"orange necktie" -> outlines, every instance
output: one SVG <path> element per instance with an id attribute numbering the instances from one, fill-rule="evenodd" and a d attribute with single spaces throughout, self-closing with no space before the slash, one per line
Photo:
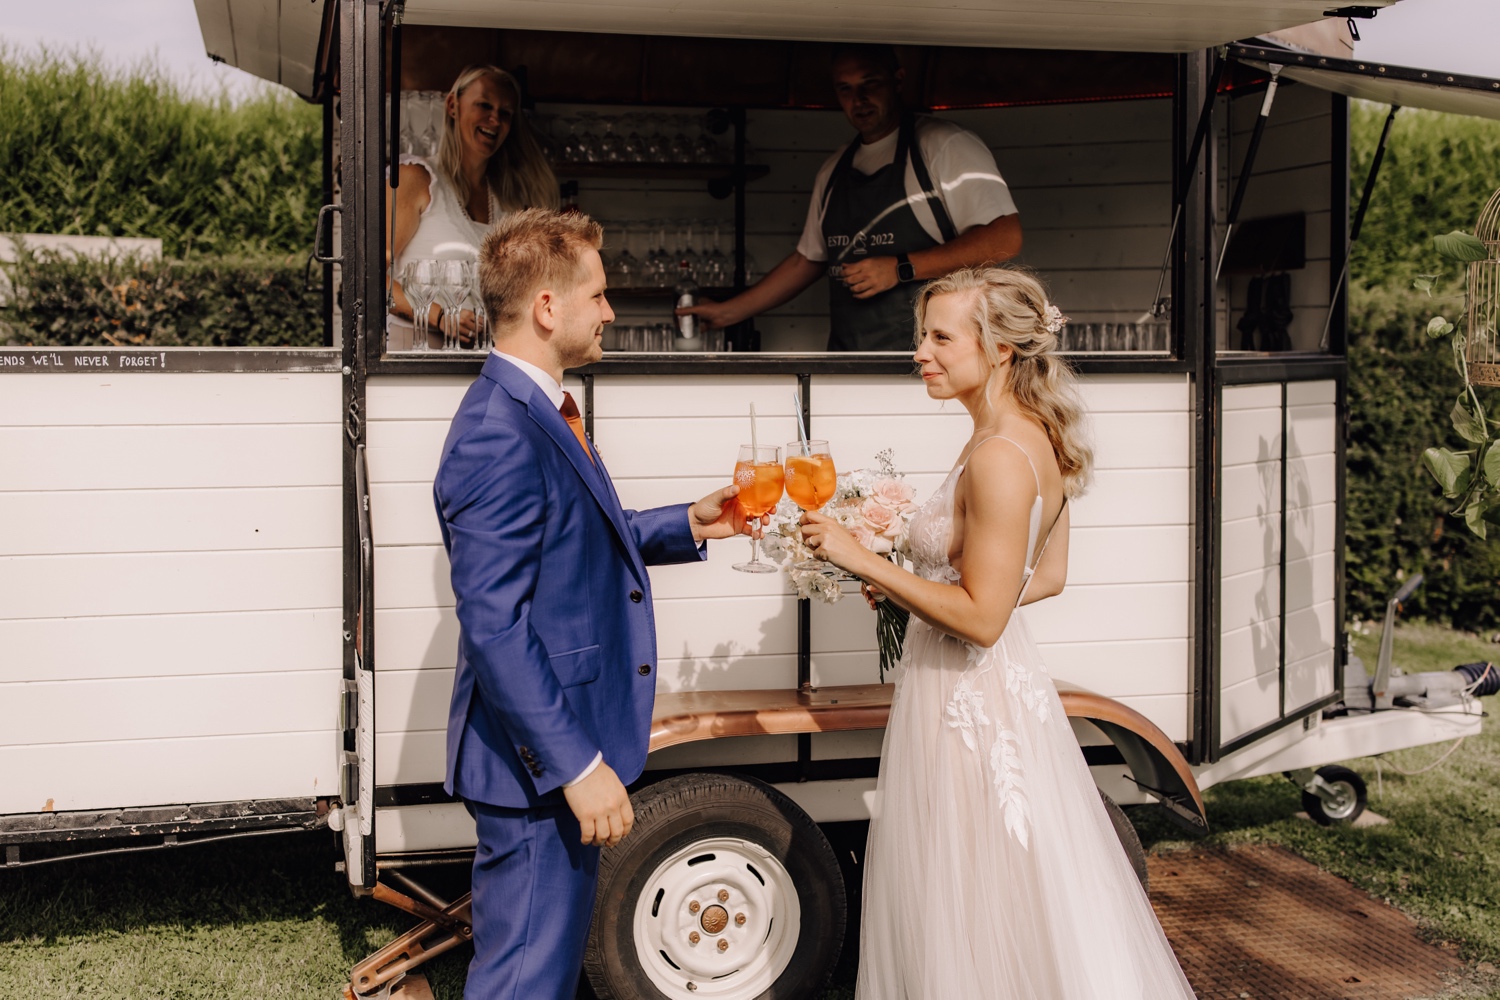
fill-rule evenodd
<path id="1" fill-rule="evenodd" d="M 592 463 L 594 459 L 586 437 L 583 420 L 576 402 L 569 392 L 565 391 L 563 402 L 559 410 Z"/>

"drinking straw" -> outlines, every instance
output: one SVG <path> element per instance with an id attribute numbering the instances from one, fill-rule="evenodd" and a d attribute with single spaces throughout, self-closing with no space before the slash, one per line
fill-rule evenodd
<path id="1" fill-rule="evenodd" d="M 758 463 L 759 458 L 758 451 L 758 441 L 756 429 L 756 414 L 753 401 L 749 405 L 752 446 L 752 464 Z"/>
<path id="2" fill-rule="evenodd" d="M 800 389 L 794 389 L 793 396 L 798 425 L 802 454 L 805 457 L 810 455 L 810 446 L 803 413 L 802 402 L 800 396 Z"/>

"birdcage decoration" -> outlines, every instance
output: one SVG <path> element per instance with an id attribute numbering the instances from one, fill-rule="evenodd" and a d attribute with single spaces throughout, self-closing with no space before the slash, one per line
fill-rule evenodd
<path id="1" fill-rule="evenodd" d="M 1477 385 L 1500 386 L 1500 189 L 1496 189 L 1481 213 L 1473 235 L 1485 245 L 1486 258 L 1468 262 L 1466 343 L 1465 354 L 1470 382 Z"/>

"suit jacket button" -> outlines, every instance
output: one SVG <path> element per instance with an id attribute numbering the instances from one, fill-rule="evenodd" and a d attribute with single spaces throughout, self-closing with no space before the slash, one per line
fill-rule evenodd
<path id="1" fill-rule="evenodd" d="M 630 600 L 635 603 L 640 603 L 643 599 L 643 592 L 637 589 L 631 591 L 629 595 Z"/>
<path id="2" fill-rule="evenodd" d="M 643 664 L 638 667 L 638 673 L 642 676 L 648 676 L 651 672 L 651 668 L 650 664 Z"/>

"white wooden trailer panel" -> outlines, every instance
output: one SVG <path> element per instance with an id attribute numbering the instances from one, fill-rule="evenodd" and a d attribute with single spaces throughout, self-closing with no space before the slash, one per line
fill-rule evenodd
<path id="1" fill-rule="evenodd" d="M 103 354 L 98 374 L 33 374 L 7 379 L 0 405 L 0 644 L 0 814 L 336 794 L 342 612 L 340 379 L 337 373 L 116 374 Z"/>
<path id="2" fill-rule="evenodd" d="M 1069 588 L 1063 596 L 1026 610 L 1059 684 L 1114 696 L 1149 716 L 1173 739 L 1186 740 L 1188 727 L 1190 562 L 1190 396 L 1184 375 L 1091 377 L 1083 388 L 1094 419 L 1099 465 L 1095 490 L 1075 505 Z M 431 483 L 449 421 L 470 381 L 464 377 L 373 377 L 369 383 L 369 458 L 376 557 L 377 784 L 441 782 L 448 702 L 458 634 L 446 564 L 431 499 Z M 594 381 L 594 436 L 625 506 L 644 507 L 695 499 L 728 481 L 735 446 L 748 434 L 748 406 L 756 403 L 761 441 L 782 442 L 795 438 L 794 376 L 722 376 L 687 384 L 644 376 L 597 376 Z M 712 542 L 708 563 L 652 569 L 659 651 L 658 691 L 791 688 L 796 684 L 796 604 L 780 574 L 747 575 L 731 569 L 747 553 L 745 540 Z M 957 406 L 930 401 L 919 382 L 894 376 L 815 377 L 810 394 L 813 436 L 827 437 L 844 468 L 872 467 L 875 452 L 889 446 L 923 498 L 937 489 L 968 436 L 969 420 Z M 868 683 L 876 677 L 873 618 L 857 596 L 832 605 L 813 605 L 812 682 L 822 685 Z M 795 737 L 768 737 L 683 745 L 653 754 L 652 767 L 794 760 Z M 816 757 L 875 756 L 879 733 L 816 736 Z"/>
<path id="3" fill-rule="evenodd" d="M 1337 486 L 1336 385 L 1332 380 L 1286 384 L 1277 383 L 1225 386 L 1219 444 L 1222 453 L 1220 582 L 1220 672 L 1222 740 L 1229 742 L 1333 692 L 1337 634 L 1336 607 Z M 1282 497 L 1282 451 L 1286 453 L 1286 498 Z M 1284 607 L 1282 601 L 1283 546 L 1286 572 Z M 1281 671 L 1284 661 L 1286 677 L 1283 699 Z M 1287 647 L 1283 658 L 1281 646 L 1283 631 Z"/>

